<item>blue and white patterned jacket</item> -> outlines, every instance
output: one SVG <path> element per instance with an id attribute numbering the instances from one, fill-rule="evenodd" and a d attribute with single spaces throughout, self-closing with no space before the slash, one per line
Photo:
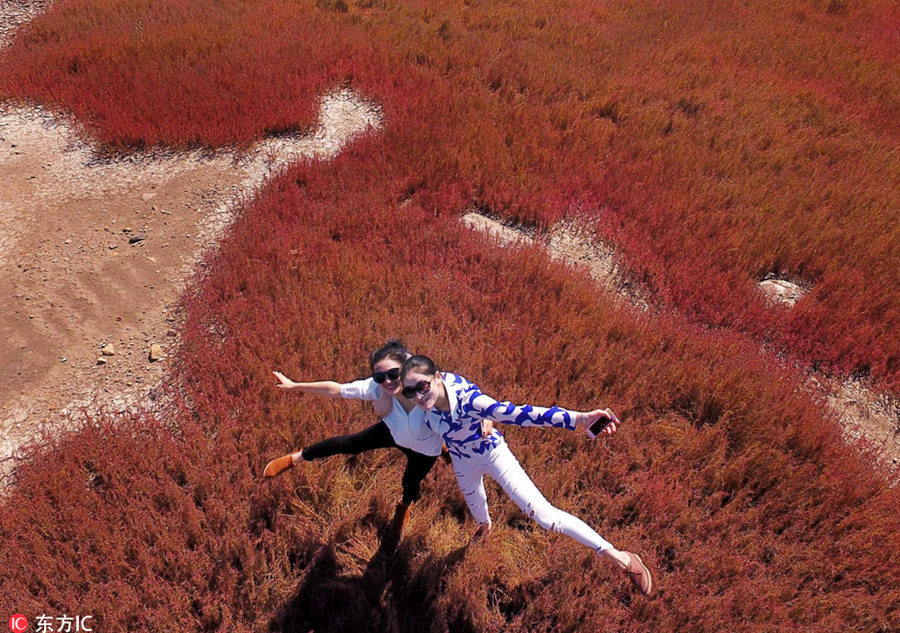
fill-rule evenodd
<path id="1" fill-rule="evenodd" d="M 499 402 L 481 392 L 480 388 L 463 377 L 449 372 L 441 372 L 450 405 L 450 411 L 445 413 L 435 408 L 425 412 L 424 424 L 442 437 L 451 456 L 458 459 L 468 459 L 483 456 L 506 443 L 501 434 L 495 430 L 487 437 L 481 436 L 481 420 L 486 419 L 501 423 L 522 426 L 546 426 L 575 430 L 574 412 L 557 407 L 546 408 L 528 405 L 517 405 L 507 402 Z"/>

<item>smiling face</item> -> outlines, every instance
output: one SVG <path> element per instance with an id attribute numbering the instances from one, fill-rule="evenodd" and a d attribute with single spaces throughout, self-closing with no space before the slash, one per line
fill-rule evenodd
<path id="1" fill-rule="evenodd" d="M 385 391 L 396 397 L 400 393 L 402 386 L 400 375 L 400 370 L 402 363 L 394 359 L 388 357 L 378 361 L 372 366 L 373 372 L 373 376 L 377 383 L 379 378 L 384 377 L 384 382 L 380 382 L 379 386 Z"/>
<path id="2" fill-rule="evenodd" d="M 403 386 L 406 392 L 405 395 L 418 406 L 425 410 L 429 410 L 435 407 L 438 400 L 443 393 L 444 389 L 443 383 L 440 379 L 439 374 L 430 375 L 417 369 L 408 372 L 403 381 Z"/>

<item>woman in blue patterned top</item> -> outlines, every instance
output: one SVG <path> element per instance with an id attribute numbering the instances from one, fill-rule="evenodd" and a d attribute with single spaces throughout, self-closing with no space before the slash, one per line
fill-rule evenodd
<path id="1" fill-rule="evenodd" d="M 579 412 L 554 407 L 548 408 L 499 402 L 481 392 L 478 386 L 455 374 L 439 371 L 429 357 L 417 355 L 405 360 L 402 370 L 403 393 L 425 411 L 424 424 L 442 437 L 451 456 L 457 481 L 469 508 L 480 526 L 476 536 L 486 537 L 492 529 L 483 482 L 484 474 L 493 477 L 517 505 L 544 528 L 560 532 L 593 549 L 625 572 L 636 587 L 647 596 L 652 590 L 651 574 L 637 554 L 618 550 L 580 519 L 555 507 L 547 501 L 527 475 L 509 449 L 501 434 L 494 430 L 487 434 L 482 434 L 482 420 L 522 426 L 547 426 L 572 430 L 584 428 L 606 415 L 613 421 L 602 432 L 609 435 L 615 432 L 617 420 L 610 410 Z"/>

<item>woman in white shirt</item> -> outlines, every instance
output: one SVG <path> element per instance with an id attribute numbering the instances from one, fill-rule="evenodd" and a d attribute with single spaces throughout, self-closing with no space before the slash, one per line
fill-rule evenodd
<path id="1" fill-rule="evenodd" d="M 381 448 L 397 448 L 405 454 L 407 463 L 402 479 L 402 497 L 395 510 L 392 527 L 399 534 L 407 520 L 410 506 L 420 495 L 421 483 L 442 451 L 443 443 L 440 437 L 423 424 L 424 412 L 401 394 L 400 370 L 403 363 L 410 355 L 398 340 L 390 340 L 382 347 L 371 353 L 369 358 L 372 374 L 370 378 L 342 384 L 332 381 L 294 382 L 278 371 L 274 372 L 279 382 L 278 387 L 286 391 L 298 391 L 336 398 L 374 400 L 376 415 L 382 418 L 379 422 L 355 434 L 331 437 L 268 462 L 264 472 L 265 477 L 275 477 L 302 461 L 321 459 L 338 454 L 355 454 Z"/>

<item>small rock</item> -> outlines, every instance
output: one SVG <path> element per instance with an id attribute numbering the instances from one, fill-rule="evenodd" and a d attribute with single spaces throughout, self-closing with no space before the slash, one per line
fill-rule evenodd
<path id="1" fill-rule="evenodd" d="M 113 344 L 110 343 L 103 347 L 101 351 L 102 355 L 107 356 L 111 356 L 116 354 L 115 349 Z"/>
<path id="2" fill-rule="evenodd" d="M 148 358 L 152 362 L 161 360 L 164 356 L 163 347 L 159 344 L 155 344 L 155 343 L 150 346 L 150 350 Z"/>
<path id="3" fill-rule="evenodd" d="M 108 246 L 109 250 L 115 250 L 117 247 L 117 245 L 110 245 Z"/>
<path id="4" fill-rule="evenodd" d="M 129 244 L 133 244 L 138 243 L 146 239 L 146 236 L 142 234 L 135 234 L 129 238 Z"/>
<path id="5" fill-rule="evenodd" d="M 122 230 L 123 233 L 128 233 L 132 232 L 132 228 L 130 227 L 124 227 Z"/>
<path id="6" fill-rule="evenodd" d="M 103 365 L 107 364 L 107 360 L 103 356 L 99 356 L 96 362 L 96 365 Z"/>
<path id="7" fill-rule="evenodd" d="M 801 286 L 785 280 L 777 279 L 767 279 L 758 283 L 760 290 L 767 296 L 770 301 L 781 303 L 792 306 L 807 293 Z"/>

